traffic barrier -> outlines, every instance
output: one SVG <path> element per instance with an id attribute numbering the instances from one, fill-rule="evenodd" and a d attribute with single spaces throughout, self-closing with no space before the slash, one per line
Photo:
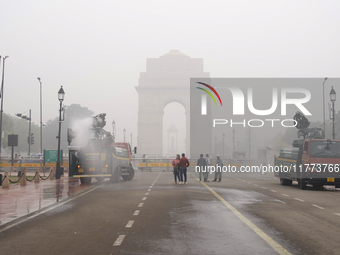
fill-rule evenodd
<path id="1" fill-rule="evenodd" d="M 21 177 L 20 182 L 20 186 L 26 186 L 26 169 L 24 169 L 23 168 Z"/>
<path id="2" fill-rule="evenodd" d="M 9 189 L 9 172 L 5 172 L 5 175 L 2 181 L 2 185 L 3 189 Z"/>
<path id="3" fill-rule="evenodd" d="M 40 181 L 40 177 L 39 179 L 40 175 L 39 177 L 39 171 L 40 170 L 36 169 L 34 179 L 35 183 L 39 183 Z"/>
<path id="4" fill-rule="evenodd" d="M 53 167 L 52 166 L 51 171 L 49 177 L 50 180 L 54 180 L 55 176 L 55 168 Z"/>

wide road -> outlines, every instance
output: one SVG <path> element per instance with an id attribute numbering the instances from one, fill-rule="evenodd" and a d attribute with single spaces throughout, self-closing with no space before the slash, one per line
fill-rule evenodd
<path id="1" fill-rule="evenodd" d="M 280 185 L 278 180 L 269 175 L 242 175 L 231 178 L 223 178 L 221 182 L 200 183 L 196 178 L 196 173 L 189 173 L 188 185 L 173 185 L 173 175 L 169 172 L 137 172 L 133 181 L 123 181 L 117 184 L 112 184 L 108 182 L 92 184 L 48 207 L 0 227 L 0 254 L 339 254 L 340 206 L 340 191 L 332 188 L 300 190 L 295 183 L 290 187 Z"/>

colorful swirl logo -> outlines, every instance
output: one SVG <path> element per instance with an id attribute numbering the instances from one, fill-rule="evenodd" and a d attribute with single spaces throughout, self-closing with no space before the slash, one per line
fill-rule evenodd
<path id="1" fill-rule="evenodd" d="M 220 103 L 222 107 L 222 103 L 221 99 L 219 95 L 213 87 L 207 84 L 201 82 L 197 82 L 197 83 L 205 86 L 210 89 L 210 90 L 214 92 L 214 93 L 218 98 L 220 102 Z M 199 87 L 197 87 L 197 88 L 202 90 L 206 92 L 206 93 L 210 95 L 210 96 L 213 100 L 215 104 L 216 105 L 217 105 L 216 101 L 212 94 L 207 90 L 203 88 Z"/>

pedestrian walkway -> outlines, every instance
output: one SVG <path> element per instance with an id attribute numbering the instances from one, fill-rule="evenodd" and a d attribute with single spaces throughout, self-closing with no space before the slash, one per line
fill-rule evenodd
<path id="1" fill-rule="evenodd" d="M 21 186 L 17 184 L 10 185 L 10 189 L 0 189 L 0 226 L 41 209 L 67 198 L 80 190 L 88 188 L 88 185 L 80 185 L 79 179 L 71 179 L 67 177 L 63 177 L 59 180 L 46 180 L 39 183 L 29 183 L 25 186 Z"/>

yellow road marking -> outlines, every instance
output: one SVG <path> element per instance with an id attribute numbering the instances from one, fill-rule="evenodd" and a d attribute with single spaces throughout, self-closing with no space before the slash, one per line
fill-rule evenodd
<path id="1" fill-rule="evenodd" d="M 211 188 L 207 185 L 202 182 L 200 183 L 204 186 L 216 197 L 230 210 L 241 220 L 257 234 L 265 241 L 276 251 L 280 254 L 289 255 L 287 254 L 291 254 L 279 244 L 275 241 L 249 220 L 244 216 L 235 208 L 226 201 L 217 193 Z"/>

